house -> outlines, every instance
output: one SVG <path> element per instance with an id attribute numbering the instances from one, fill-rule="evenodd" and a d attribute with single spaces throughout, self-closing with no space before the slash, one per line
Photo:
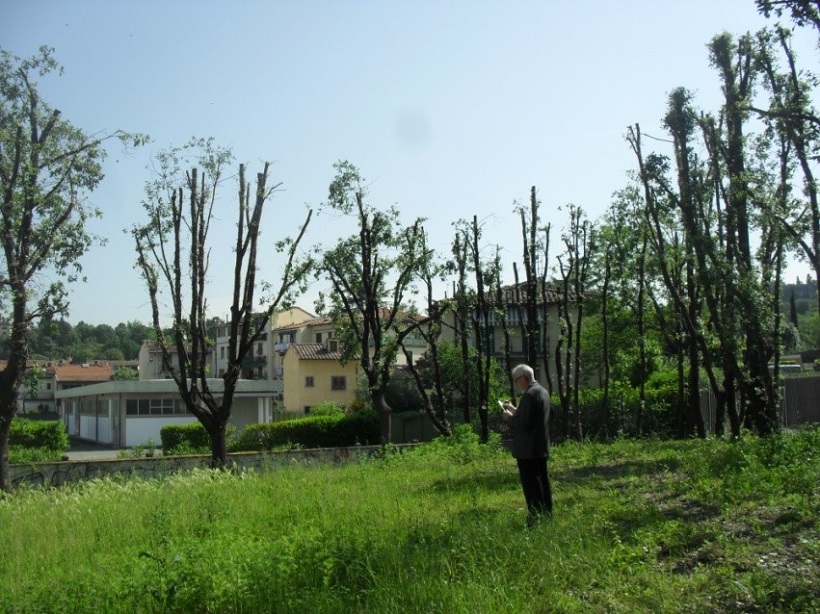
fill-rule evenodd
<path id="1" fill-rule="evenodd" d="M 69 435 L 118 447 L 130 447 L 144 444 L 150 440 L 159 444 L 161 427 L 171 424 L 185 424 L 198 421 L 187 409 L 181 399 L 175 381 L 168 379 L 148 380 L 121 380 L 63 389 L 54 394 Z M 229 423 L 239 430 L 250 424 L 271 422 L 273 415 L 274 392 L 267 381 L 238 380 Z M 223 381 L 219 379 L 208 379 L 209 386 L 216 392 L 222 390 Z"/>
<path id="2" fill-rule="evenodd" d="M 311 406 L 324 401 L 329 401 L 343 407 L 350 405 L 355 398 L 358 365 L 357 361 L 341 362 L 342 356 L 333 338 L 321 343 L 289 343 L 285 353 L 283 362 L 284 376 L 284 393 L 283 404 L 286 412 L 309 414 Z"/>
<path id="3" fill-rule="evenodd" d="M 60 391 L 98 383 L 110 381 L 113 377 L 113 368 L 108 362 L 102 361 L 95 361 L 77 364 L 70 362 L 60 361 L 52 367 L 54 375 L 54 387 L 55 393 Z"/>
<path id="4" fill-rule="evenodd" d="M 18 392 L 18 413 L 46 413 L 55 411 L 54 393 L 55 387 L 54 372 L 51 361 L 40 361 L 28 360 L 27 365 L 27 376 L 20 386 Z M 7 361 L 0 359 L 0 371 L 6 370 Z"/>
<path id="5" fill-rule="evenodd" d="M 273 331 L 280 327 L 285 327 L 316 318 L 316 316 L 295 306 L 289 309 L 274 312 L 269 320 L 265 331 L 256 341 L 252 350 L 243 363 L 241 379 L 278 379 L 274 373 L 274 364 L 275 356 L 273 347 L 276 342 Z M 215 376 L 222 376 L 227 368 L 229 361 L 228 353 L 229 349 L 230 332 L 228 322 L 217 325 L 213 335 L 215 340 L 214 350 L 211 358 L 212 372 Z"/>
<path id="6" fill-rule="evenodd" d="M 502 287 L 502 305 L 491 304 L 485 318 L 489 325 L 487 340 L 484 346 L 501 366 L 506 369 L 504 325 L 509 335 L 509 347 L 510 361 L 513 365 L 526 361 L 526 331 L 527 315 L 525 305 L 526 282 Z M 562 302 L 562 295 L 557 287 L 549 286 L 543 290 L 539 285 L 537 292 L 539 297 L 543 296 L 546 300 L 539 300 L 537 306 L 537 321 L 542 334 L 536 338 L 536 350 L 538 354 L 538 365 L 532 365 L 539 380 L 546 381 L 544 370 L 544 358 L 547 357 L 551 373 L 554 377 L 554 358 L 556 345 L 561 333 L 561 322 L 560 309 Z M 443 340 L 455 343 L 462 333 L 461 326 L 452 310 L 446 313 L 442 336 Z M 466 324 L 466 335 L 472 348 L 476 346 L 471 323 Z M 473 318 L 477 315 L 475 311 L 468 317 Z M 503 314 L 503 318 L 498 316 L 499 311 Z"/>
<path id="7" fill-rule="evenodd" d="M 113 366 L 107 361 L 95 361 L 80 363 L 73 362 L 70 358 L 65 360 L 32 360 L 27 362 L 28 379 L 21 384 L 19 392 L 19 413 L 45 413 L 57 411 L 55 396 L 56 391 L 64 390 L 95 383 L 105 382 L 111 380 L 113 375 Z M 0 370 L 5 369 L 5 361 L 0 361 Z"/>
<path id="8" fill-rule="evenodd" d="M 171 379 L 171 374 L 164 365 L 162 353 L 159 343 L 153 340 L 144 340 L 140 349 L 138 360 L 138 366 L 139 378 L 142 380 L 165 379 Z M 179 365 L 176 349 L 173 344 L 169 344 L 168 348 L 171 355 L 172 364 L 176 367 Z"/>
<path id="9" fill-rule="evenodd" d="M 272 330 L 273 345 L 272 372 L 272 379 L 284 379 L 284 358 L 290 345 L 295 343 L 302 344 L 324 344 L 334 352 L 338 351 L 337 342 L 334 338 L 335 328 L 334 322 L 329 317 L 314 317 L 300 321 L 282 325 Z"/>

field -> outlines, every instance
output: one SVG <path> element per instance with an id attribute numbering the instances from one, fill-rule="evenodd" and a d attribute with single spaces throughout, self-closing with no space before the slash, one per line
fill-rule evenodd
<path id="1" fill-rule="evenodd" d="M 740 441 L 624 441 L 607 445 L 566 443 L 555 447 L 550 465 L 555 503 L 555 518 L 528 530 L 514 462 L 496 442 L 480 446 L 471 433 L 461 431 L 456 442 L 438 441 L 401 454 L 387 448 L 381 457 L 345 466 L 291 466 L 257 474 L 200 471 L 157 481 L 132 480 L 91 482 L 63 489 L 19 491 L 0 500 L 0 611 L 14 613 L 114 612 L 495 613 L 578 612 L 814 612 L 820 610 L 820 428 L 815 427 L 762 440 L 748 435 Z"/>

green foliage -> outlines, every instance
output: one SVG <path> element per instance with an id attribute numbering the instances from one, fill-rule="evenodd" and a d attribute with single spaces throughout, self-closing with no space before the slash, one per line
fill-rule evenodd
<path id="1" fill-rule="evenodd" d="M 119 367 L 114 370 L 113 377 L 114 380 L 138 380 L 139 376 L 135 370 L 129 367 Z"/>
<path id="2" fill-rule="evenodd" d="M 343 407 L 331 401 L 323 401 L 312 406 L 310 409 L 311 416 L 339 416 L 344 415 L 345 411 Z"/>
<path id="3" fill-rule="evenodd" d="M 19 416 L 11 425 L 9 440 L 9 462 L 15 464 L 38 462 L 59 461 L 70 448 L 70 443 L 64 425 L 58 421 L 29 420 Z"/>
<path id="4" fill-rule="evenodd" d="M 107 325 L 91 325 L 81 322 L 74 326 L 64 320 L 42 319 L 29 332 L 29 344 L 32 354 L 43 359 L 62 359 L 70 357 L 77 360 L 137 360 L 143 339 L 154 339 L 153 328 L 135 321 L 119 324 L 113 329 Z M 0 359 L 8 359 L 8 337 L 0 339 Z"/>
<path id="5" fill-rule="evenodd" d="M 627 386 L 617 385 L 610 390 L 609 403 L 606 423 L 603 422 L 604 410 L 604 390 L 597 388 L 582 388 L 579 393 L 579 401 L 583 433 L 590 437 L 597 437 L 605 433 L 610 437 L 620 436 L 633 437 L 647 436 L 670 437 L 676 435 L 682 411 L 678 406 L 677 385 L 659 378 L 651 381 L 646 390 L 646 405 L 643 412 L 643 430 L 639 433 L 636 429 L 636 419 L 640 406 L 639 390 Z M 560 411 L 560 403 L 556 396 L 552 397 L 551 437 L 560 440 L 569 436 L 562 431 L 562 421 L 557 419 Z"/>
<path id="6" fill-rule="evenodd" d="M 464 403 L 461 397 L 461 388 L 465 379 L 469 373 L 471 388 L 471 398 L 474 403 L 478 397 L 477 350 L 473 347 L 468 348 L 468 362 L 466 368 L 462 359 L 460 346 L 443 340 L 438 347 L 438 355 L 441 366 L 442 387 L 445 398 L 445 407 L 450 408 L 454 413 L 463 410 Z M 493 360 L 489 377 L 488 397 L 490 401 L 490 411 L 494 412 L 496 408 L 495 400 L 504 399 L 509 398 L 509 390 L 507 378 L 503 368 Z M 428 388 L 433 388 L 432 369 L 429 363 L 429 358 L 426 354 L 417 362 L 417 368 L 421 375 L 424 385 Z"/>
<path id="7" fill-rule="evenodd" d="M 70 446 L 69 439 L 64 426 L 60 421 L 53 421 L 29 420 L 21 417 L 12 422 L 9 439 L 9 445 L 13 448 L 43 448 L 61 453 L 69 450 Z"/>
<path id="8" fill-rule="evenodd" d="M 9 464 L 27 464 L 45 462 L 55 462 L 64 460 L 64 453 L 58 450 L 54 450 L 46 447 L 36 447 L 32 448 L 22 447 L 10 447 L 9 452 Z"/>
<path id="9" fill-rule="evenodd" d="M 237 451 L 252 450 L 271 450 L 276 448 L 297 446 L 307 448 L 319 448 L 374 444 L 380 440 L 379 419 L 375 412 L 366 411 L 342 415 L 326 415 L 302 418 L 267 424 L 255 424 L 247 426 L 239 436 L 232 448 Z"/>
<path id="10" fill-rule="evenodd" d="M 210 452 L 211 448 L 209 435 L 200 422 L 193 422 L 185 425 L 167 425 L 161 428 L 160 433 L 163 455 L 199 453 L 203 451 Z M 227 425 L 227 437 L 230 439 L 235 430 L 234 425 Z"/>
<path id="11" fill-rule="evenodd" d="M 398 413 L 410 411 L 419 411 L 423 409 L 423 401 L 414 381 L 406 377 L 398 377 L 394 374 L 391 378 L 385 391 L 385 399 L 390 408 L 393 413 Z"/>
<path id="12" fill-rule="evenodd" d="M 820 502 L 815 494 L 820 475 L 818 427 L 773 439 L 746 438 L 742 441 L 623 441 L 611 445 L 566 443 L 555 447 L 550 465 L 556 504 L 553 520 L 528 531 L 515 465 L 508 453 L 495 444 L 481 446 L 469 430 L 457 429 L 456 436 L 365 462 L 326 467 L 291 464 L 261 473 L 200 470 L 159 480 L 96 480 L 59 489 L 25 489 L 0 498 L 1 573 L 0 612 L 310 612 L 314 613 L 451 612 L 815 612 L 820 604 L 817 532 Z"/>

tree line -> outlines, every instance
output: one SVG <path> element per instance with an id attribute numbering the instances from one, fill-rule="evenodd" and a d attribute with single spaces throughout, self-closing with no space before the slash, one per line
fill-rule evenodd
<path id="1" fill-rule="evenodd" d="M 29 357 L 33 360 L 45 360 L 70 359 L 81 362 L 93 360 L 137 360 L 143 340 L 154 339 L 154 327 L 135 321 L 131 321 L 112 326 L 105 324 L 93 325 L 82 321 L 73 326 L 63 318 L 53 320 L 41 320 L 31 327 L 29 341 Z M 6 331 L 0 337 L 0 359 L 8 360 L 10 350 L 9 335 Z"/>

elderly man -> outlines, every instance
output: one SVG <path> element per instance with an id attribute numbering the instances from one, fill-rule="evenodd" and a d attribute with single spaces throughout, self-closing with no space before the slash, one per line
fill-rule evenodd
<path id="1" fill-rule="evenodd" d="M 517 408 L 507 401 L 502 404 L 504 410 L 502 416 L 509 426 L 512 437 L 512 455 L 516 458 L 522 487 L 528 510 L 527 526 L 534 526 L 541 515 L 552 516 L 552 497 L 547 468 L 550 447 L 548 425 L 550 409 L 550 400 L 548 391 L 535 381 L 533 369 L 524 363 L 513 368 L 512 375 L 515 385 L 523 393 Z"/>

